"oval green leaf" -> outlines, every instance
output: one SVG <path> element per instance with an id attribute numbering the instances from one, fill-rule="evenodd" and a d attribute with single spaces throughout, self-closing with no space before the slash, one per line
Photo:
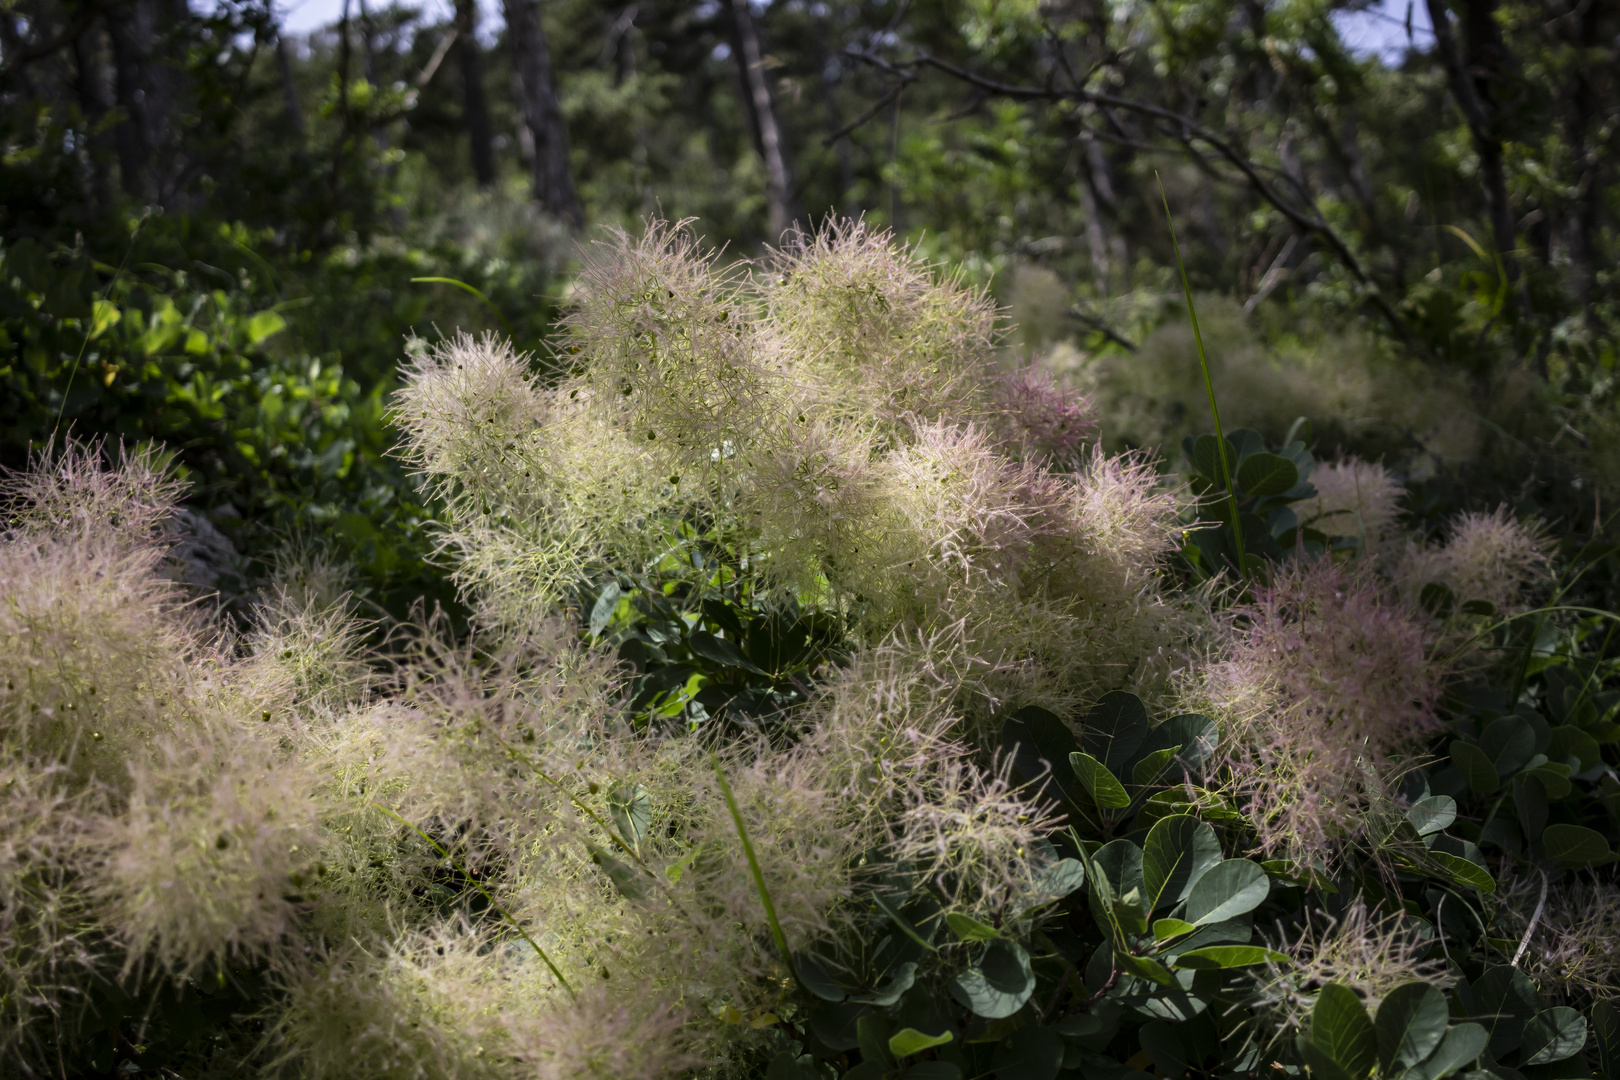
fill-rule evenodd
<path id="1" fill-rule="evenodd" d="M 1450 743 L 1450 757 L 1453 764 L 1460 772 L 1469 789 L 1476 794 L 1490 794 L 1500 787 L 1500 777 L 1491 759 L 1477 746 L 1459 739 Z"/>
<path id="2" fill-rule="evenodd" d="M 1298 470 L 1292 461 L 1276 454 L 1264 451 L 1249 454 L 1237 468 L 1237 482 L 1244 495 L 1252 497 L 1266 497 L 1283 494 L 1295 486 L 1299 480 Z"/>
<path id="3" fill-rule="evenodd" d="M 1264 902 L 1270 891 L 1270 880 L 1263 868 L 1247 859 L 1230 859 L 1219 863 L 1202 875 L 1193 886 L 1187 901 L 1186 917 L 1191 921 L 1203 925 L 1229 920 L 1252 910 Z"/>
<path id="4" fill-rule="evenodd" d="M 1143 847 L 1143 884 L 1144 906 L 1149 912 L 1161 905 L 1173 905 L 1185 898 L 1197 880 L 1221 861 L 1220 843 L 1211 826 L 1191 815 L 1174 815 L 1160 820 L 1150 830 Z"/>
<path id="5" fill-rule="evenodd" d="M 954 1037 L 952 1032 L 948 1030 L 939 1035 L 928 1035 L 916 1029 L 907 1027 L 897 1032 L 889 1039 L 889 1051 L 897 1059 L 904 1058 L 923 1051 L 952 1042 Z"/>
<path id="6" fill-rule="evenodd" d="M 1530 1066 L 1549 1064 L 1571 1058 L 1583 1049 L 1587 1040 L 1587 1020 L 1573 1008 L 1558 1006 L 1538 1014 L 1527 1023 L 1520 1049 L 1523 1063 Z"/>
<path id="7" fill-rule="evenodd" d="M 1269 963 L 1292 963 L 1292 959 L 1286 954 L 1262 946 L 1252 945 L 1215 945 L 1196 949 L 1180 954 L 1174 962 L 1176 967 L 1199 970 L 1230 969 Z"/>
<path id="8" fill-rule="evenodd" d="M 1479 889 L 1483 893 L 1490 894 L 1496 892 L 1496 883 L 1486 869 L 1463 857 L 1439 851 L 1430 851 L 1429 856 L 1440 864 L 1450 878 L 1457 883 Z"/>
<path id="9" fill-rule="evenodd" d="M 1444 993 L 1427 982 L 1411 981 L 1398 986 L 1387 995 L 1379 1006 L 1374 1022 L 1380 1062 L 1385 1073 L 1393 1074 L 1396 1068 L 1414 1066 L 1427 1059 L 1440 1043 L 1448 1027 L 1449 1012 Z"/>
<path id="10" fill-rule="evenodd" d="M 1373 1023 L 1355 992 L 1341 984 L 1329 983 L 1320 990 L 1311 1015 L 1309 1042 L 1342 1070 L 1352 1080 L 1366 1080 L 1377 1061 L 1377 1039 Z"/>
<path id="11" fill-rule="evenodd" d="M 1583 826 L 1559 823 L 1547 826 L 1542 835 L 1542 843 L 1547 855 L 1562 867 L 1570 868 L 1605 864 L 1614 858 L 1609 842 L 1601 833 Z"/>
<path id="12" fill-rule="evenodd" d="M 1129 805 L 1130 799 L 1122 784 L 1102 763 L 1088 753 L 1077 751 L 1069 754 L 1069 764 L 1080 784 L 1099 808 L 1104 810 L 1125 808 Z"/>

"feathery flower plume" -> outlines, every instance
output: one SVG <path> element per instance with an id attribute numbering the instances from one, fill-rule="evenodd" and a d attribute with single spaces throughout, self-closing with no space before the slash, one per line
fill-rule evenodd
<path id="1" fill-rule="evenodd" d="M 1443 546 L 1408 547 L 1394 570 L 1394 577 L 1404 596 L 1415 601 L 1424 585 L 1434 581 L 1447 585 L 1459 601 L 1484 600 L 1503 613 L 1522 608 L 1529 589 L 1548 579 L 1551 570 L 1550 543 L 1539 527 L 1526 525 L 1515 519 L 1504 505 L 1489 513 L 1475 512 L 1461 514 L 1450 525 Z"/>
<path id="2" fill-rule="evenodd" d="M 1370 1014 L 1389 993 L 1401 984 L 1420 979 L 1446 990 L 1457 981 L 1443 956 L 1429 956 L 1433 949 L 1433 930 L 1398 910 L 1383 913 L 1359 896 L 1336 916 L 1319 913 L 1307 922 L 1295 942 L 1277 945 L 1292 957 L 1288 966 L 1270 965 L 1257 979 L 1254 1001 L 1285 1032 L 1305 1027 L 1315 1002 L 1315 992 L 1331 981 L 1356 991 Z"/>
<path id="3" fill-rule="evenodd" d="M 1320 465 L 1312 470 L 1310 480 L 1317 490 L 1316 497 L 1296 504 L 1295 509 L 1301 523 L 1332 536 L 1363 537 L 1365 552 L 1377 552 L 1393 538 L 1404 489 L 1384 467 L 1352 457 Z"/>
<path id="4" fill-rule="evenodd" d="M 103 916 L 128 948 L 131 967 L 147 959 L 168 971 L 191 976 L 209 964 L 265 955 L 281 947 L 301 904 L 300 889 L 313 886 L 324 869 L 316 864 L 316 809 L 313 776 L 296 764 L 278 762 L 251 737 L 224 729 L 209 740 L 163 741 L 150 757 L 132 760 L 133 788 L 125 811 L 98 821 L 91 844 L 99 856 L 92 876 Z"/>
<path id="5" fill-rule="evenodd" d="M 1229 731 L 1222 743 L 1229 772 L 1245 796 L 1263 851 L 1309 862 L 1329 854 L 1336 844 L 1356 833 L 1369 800 L 1384 791 L 1399 770 L 1402 756 L 1414 752 L 1439 722 L 1435 709 L 1442 687 L 1442 671 L 1427 656 L 1424 628 L 1405 607 L 1386 598 L 1367 574 L 1322 559 L 1283 566 L 1250 606 L 1239 611 L 1228 657 L 1209 668 L 1207 688 Z"/>

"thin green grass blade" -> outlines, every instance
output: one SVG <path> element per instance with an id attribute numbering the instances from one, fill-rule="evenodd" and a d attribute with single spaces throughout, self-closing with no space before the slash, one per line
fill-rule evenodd
<path id="1" fill-rule="evenodd" d="M 78 353 L 70 370 L 69 378 L 63 390 L 58 416 L 52 430 L 53 439 L 60 429 L 65 413 L 66 404 L 75 378 L 90 339 L 88 331 L 84 336 Z M 103 290 L 101 300 L 105 301 L 126 268 L 136 242 L 140 233 L 151 214 L 151 210 L 147 209 L 140 217 L 131 233 L 130 245 L 123 260 Z"/>
<path id="2" fill-rule="evenodd" d="M 509 339 L 516 339 L 512 329 L 500 309 L 483 293 L 475 287 L 458 279 L 439 276 L 427 276 L 410 278 L 412 283 L 433 283 L 450 285 L 461 289 L 476 297 L 486 305 L 500 322 Z"/>
<path id="3" fill-rule="evenodd" d="M 775 942 L 789 971 L 795 980 L 799 980 L 784 933 L 781 928 L 774 906 L 763 879 L 763 875 L 741 814 L 718 757 L 714 756 L 713 763 L 717 780 L 740 839 Z"/>
<path id="4" fill-rule="evenodd" d="M 1171 212 L 1162 182 L 1156 174 L 1169 227 L 1170 234 L 1192 326 L 1216 436 L 1219 456 L 1230 509 L 1231 520 L 1241 576 L 1247 581 L 1249 573 L 1239 510 L 1232 482 L 1231 468 L 1210 371 L 1187 275 L 1181 255 Z"/>

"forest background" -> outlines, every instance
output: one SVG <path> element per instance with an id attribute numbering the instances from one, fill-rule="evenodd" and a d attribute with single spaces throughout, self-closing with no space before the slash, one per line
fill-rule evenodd
<path id="1" fill-rule="evenodd" d="M 5 271 L 0 287 L 0 463 L 16 468 L 56 433 L 161 440 L 178 450 L 196 508 L 245 560 L 218 557 L 227 595 L 253 573 L 251 559 L 313 529 L 360 570 L 364 593 L 395 613 L 422 594 L 455 603 L 424 557 L 422 522 L 435 515 L 391 458 L 383 414 L 405 336 L 500 329 L 531 350 L 546 343 L 577 249 L 597 225 L 681 217 L 736 259 L 827 213 L 866 217 L 995 294 L 1019 327 L 1006 347 L 1111 400 L 1103 437 L 1113 445 L 1179 441 L 1196 386 L 1157 182 L 1182 224 L 1192 287 L 1207 295 L 1213 359 L 1237 417 L 1278 440 L 1297 414 L 1310 414 L 1325 445 L 1385 460 L 1435 512 L 1507 500 L 1576 534 L 1602 528 L 1602 489 L 1620 474 L 1620 427 L 1615 418 L 1620 13 L 1601 3 L 1424 0 L 1404 19 L 1335 2 L 1154 2 L 694 3 L 507 0 L 497 12 L 344 2 L 333 25 L 295 36 L 267 4 L 13 0 L 0 19 L 0 223 Z M 1363 49 L 1346 19 L 1383 20 L 1383 50 Z"/>

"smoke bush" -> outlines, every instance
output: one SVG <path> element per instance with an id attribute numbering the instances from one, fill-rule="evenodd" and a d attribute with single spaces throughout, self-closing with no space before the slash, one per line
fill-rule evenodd
<path id="1" fill-rule="evenodd" d="M 72 446 L 9 483 L 0 556 L 0 809 L 0 1062 L 40 1072 L 44 1021 L 62 1038 L 93 977 L 145 989 L 250 968 L 267 980 L 258 1068 L 301 1077 L 653 1080 L 704 1066 L 718 1077 L 778 1055 L 806 1006 L 793 956 L 812 953 L 853 980 L 851 1003 L 917 987 L 905 1010 L 972 998 L 974 964 L 995 964 L 1000 987 L 1049 979 L 1044 1017 L 1129 991 L 1108 950 L 1071 958 L 1081 860 L 1055 858 L 1075 818 L 1027 785 L 1028 747 L 1000 752 L 995 722 L 1022 705 L 1040 705 L 1042 750 L 1093 785 L 1112 867 L 1123 912 L 1176 938 L 1173 890 L 1144 900 L 1123 815 L 1149 804 L 1205 871 L 1223 843 L 1327 869 L 1402 811 L 1395 787 L 1437 729 L 1445 669 L 1430 658 L 1435 626 L 1408 602 L 1428 579 L 1510 606 L 1546 567 L 1543 542 L 1502 513 L 1460 518 L 1443 546 L 1345 564 L 1302 557 L 1271 565 L 1223 620 L 1209 613 L 1221 586 L 1171 591 L 1182 504 L 1146 455 L 1100 450 L 1090 403 L 1033 369 L 996 366 L 997 316 L 986 297 L 940 277 L 864 225 L 844 222 L 752 263 L 724 265 L 682 227 L 659 224 L 593 249 L 549 370 L 492 337 L 412 344 L 395 408 L 405 456 L 447 506 L 440 553 L 476 610 L 468 639 L 433 612 L 386 634 L 387 656 L 373 654 L 341 568 L 308 551 L 287 554 L 238 630 L 163 576 L 176 487 L 159 457 Z M 1274 1021 L 1295 1025 L 1319 983 L 1338 980 L 1373 1000 L 1404 977 L 1438 977 L 1400 927 L 1355 903 L 1292 949 L 1293 967 L 1262 980 L 1255 999 Z M 1381 468 L 1351 459 L 1324 468 L 1301 516 L 1385 550 L 1396 547 L 1398 485 Z M 786 612 L 836 628 L 838 663 L 793 670 L 751 636 Z M 879 879 L 927 888 L 929 941 L 869 940 Z M 799 676 L 792 711 L 707 720 L 686 698 Z M 1164 743 L 1125 686 L 1151 699 L 1194 698 L 1220 721 L 1219 754 L 1203 716 L 1179 716 Z M 703 648 L 720 668 L 644 660 Z M 1547 959 L 1580 985 L 1598 968 Z M 1050 928 L 1058 954 L 1019 952 Z M 666 621 L 624 626 L 644 600 Z"/>
<path id="2" fill-rule="evenodd" d="M 1502 613 L 1522 608 L 1528 590 L 1550 577 L 1549 545 L 1539 530 L 1517 521 L 1503 506 L 1494 511 L 1463 513 L 1450 523 L 1444 543 L 1422 547 L 1408 545 L 1394 569 L 1394 577 L 1404 595 L 1416 600 L 1424 585 L 1434 582 L 1446 585 L 1459 601 L 1485 601 Z"/>
<path id="3" fill-rule="evenodd" d="M 1284 567 L 1240 614 L 1228 655 L 1208 669 L 1209 694 L 1228 720 L 1227 765 L 1245 798 L 1264 851 L 1309 862 L 1320 858 L 1357 833 L 1369 802 L 1388 792 L 1404 761 L 1439 724 L 1435 709 L 1442 686 L 1442 671 L 1427 655 L 1424 624 L 1364 573 L 1323 560 Z"/>

